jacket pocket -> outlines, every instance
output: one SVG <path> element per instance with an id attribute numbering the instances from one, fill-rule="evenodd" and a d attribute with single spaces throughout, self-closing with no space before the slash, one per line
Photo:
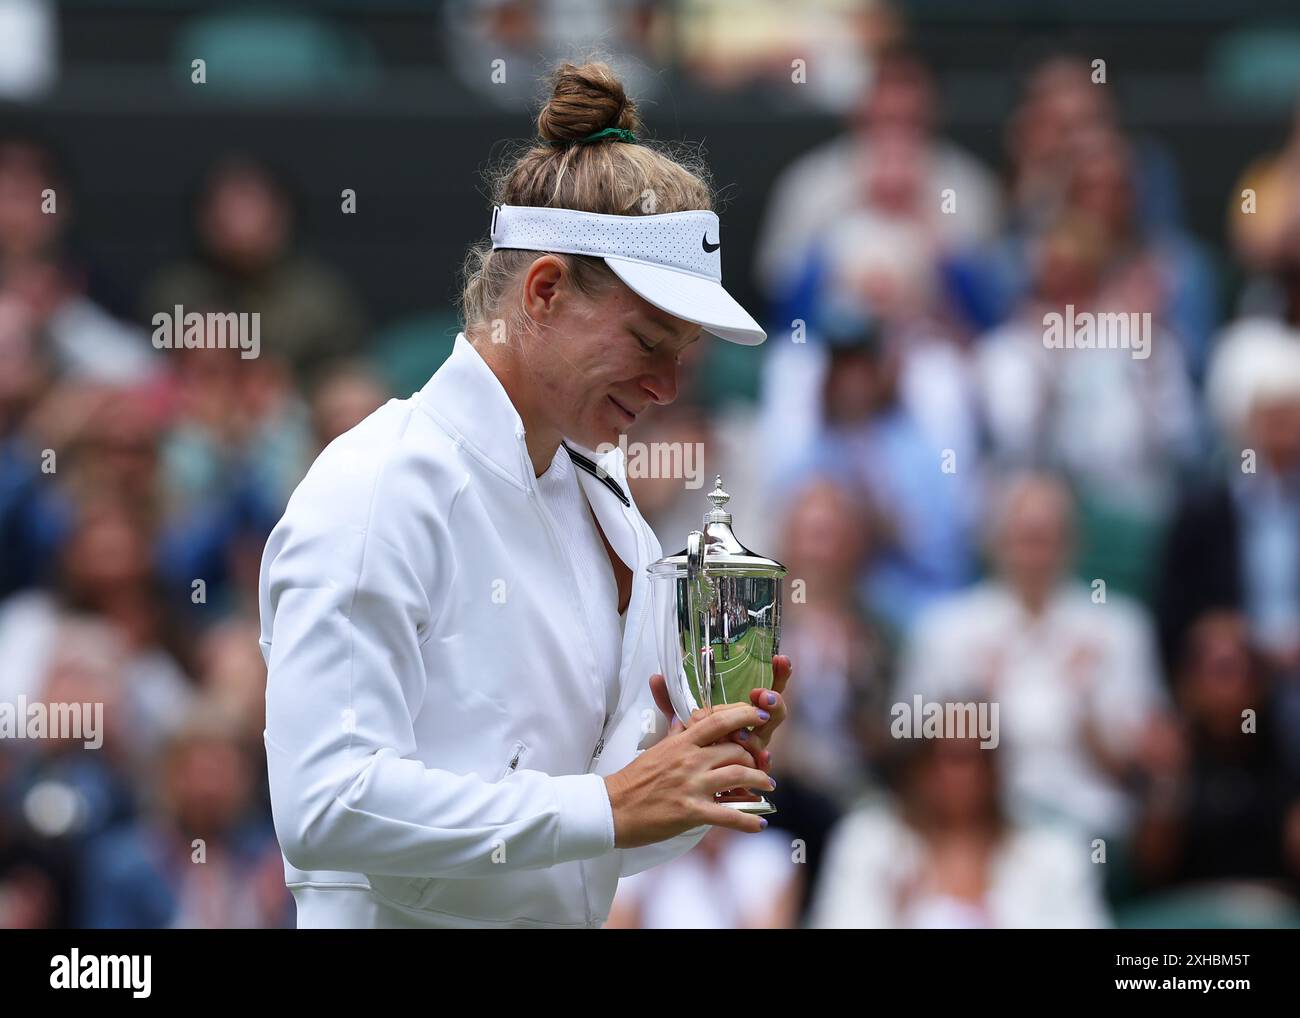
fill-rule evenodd
<path id="1" fill-rule="evenodd" d="M 521 762 L 527 754 L 528 748 L 523 741 L 515 740 L 503 768 L 499 775 L 498 780 L 503 780 L 520 768 Z"/>
<path id="2" fill-rule="evenodd" d="M 428 909 L 436 903 L 443 892 L 455 889 L 458 882 L 444 878 L 421 878 L 378 876 L 369 876 L 370 887 L 381 895 L 398 904 L 408 907 Z M 528 751 L 527 745 L 521 740 L 515 740 L 511 745 L 498 773 L 497 780 L 503 780 L 519 769 Z"/>

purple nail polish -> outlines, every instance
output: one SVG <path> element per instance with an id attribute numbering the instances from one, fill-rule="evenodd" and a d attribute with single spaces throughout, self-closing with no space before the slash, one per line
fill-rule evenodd
<path id="1" fill-rule="evenodd" d="M 767 695 L 767 702 L 769 706 L 775 705 L 777 701 L 777 697 L 775 693 L 769 692 Z"/>
<path id="2" fill-rule="evenodd" d="M 766 818 L 760 817 L 761 828 L 765 828 L 768 826 L 768 822 Z"/>
<path id="3" fill-rule="evenodd" d="M 761 721 L 764 722 L 768 721 L 770 719 L 770 715 L 767 711 L 759 710 L 758 715 Z"/>
<path id="4" fill-rule="evenodd" d="M 747 741 L 750 736 L 749 731 L 745 729 L 741 729 L 738 734 L 739 739 L 742 741 Z"/>

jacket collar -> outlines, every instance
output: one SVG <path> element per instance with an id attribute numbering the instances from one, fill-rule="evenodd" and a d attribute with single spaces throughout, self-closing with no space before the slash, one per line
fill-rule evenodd
<path id="1" fill-rule="evenodd" d="M 424 407 L 459 443 L 471 447 L 479 456 L 526 490 L 534 488 L 535 478 L 527 451 L 523 421 L 499 379 L 462 331 L 457 336 L 451 354 L 419 392 L 418 398 Z M 615 483 L 624 496 L 621 500 L 626 506 L 629 500 L 624 451 L 619 445 L 601 453 L 566 438 L 564 444 Z M 611 498 L 616 493 L 575 459 L 581 477 L 604 486 Z"/>

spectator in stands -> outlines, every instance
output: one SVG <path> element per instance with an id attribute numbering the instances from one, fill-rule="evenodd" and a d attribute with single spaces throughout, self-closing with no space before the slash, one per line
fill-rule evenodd
<path id="1" fill-rule="evenodd" d="M 846 809 L 864 790 L 870 777 L 876 774 L 885 751 L 887 706 L 897 637 L 891 628 L 876 618 L 862 600 L 857 581 L 873 540 L 868 507 L 850 491 L 829 477 L 813 477 L 802 483 L 785 522 L 782 561 L 790 569 L 782 613 L 781 645 L 784 652 L 801 662 L 802 688 L 792 695 L 799 705 L 781 735 L 779 761 L 774 750 L 774 771 L 784 789 L 786 775 L 797 775 L 804 784 L 834 798 Z"/>
<path id="2" fill-rule="evenodd" d="M 1242 616 L 1222 611 L 1203 614 L 1187 631 L 1175 684 L 1183 716 L 1176 745 L 1147 786 L 1143 814 L 1135 844 L 1139 869 L 1149 887 L 1221 880 L 1259 880 L 1300 901 L 1300 776 L 1288 772 L 1283 747 L 1289 737 L 1288 720 L 1273 709 L 1267 665 L 1249 643 L 1249 627 Z"/>
<path id="3" fill-rule="evenodd" d="M 1239 181 L 1230 205 L 1230 220 L 1237 252 L 1248 275 L 1239 303 L 1242 317 L 1227 326 L 1218 338 L 1211 373 L 1220 377 L 1207 380 L 1207 396 L 1216 412 L 1243 416 L 1233 400 L 1239 401 L 1252 370 L 1249 365 L 1266 351 L 1300 346 L 1300 106 L 1298 102 L 1291 137 L 1281 152 L 1252 164 Z"/>
<path id="4" fill-rule="evenodd" d="M 159 272 L 149 285 L 142 309 L 143 320 L 151 321 L 158 312 L 172 313 L 178 304 L 188 312 L 216 308 L 259 314 L 263 351 L 286 359 L 305 382 L 323 360 L 356 352 L 366 331 L 358 302 L 342 276 L 297 246 L 295 209 L 288 188 L 267 166 L 247 156 L 235 155 L 218 160 L 204 177 L 194 211 L 194 255 Z"/>
<path id="5" fill-rule="evenodd" d="M 1102 301 L 1116 310 L 1151 313 L 1156 324 L 1166 331 L 1179 343 L 1187 369 L 1196 380 L 1204 375 L 1211 335 L 1219 320 L 1218 278 L 1204 248 L 1183 230 L 1172 226 L 1153 227 L 1142 219 L 1137 158 L 1133 144 L 1116 129 L 1097 126 L 1080 132 L 1071 148 L 1072 170 L 1067 180 L 1065 214 L 1075 214 L 1097 226 L 1102 246 Z"/>
<path id="6" fill-rule="evenodd" d="M 462 85 L 487 102 L 507 109 L 522 109 L 534 100 L 534 84 L 558 60 L 585 53 L 584 59 L 603 59 L 616 68 L 629 93 L 653 100 L 666 86 L 659 68 L 672 57 L 663 48 L 672 37 L 674 12 L 639 0 L 452 0 L 441 6 L 442 53 Z"/>
<path id="7" fill-rule="evenodd" d="M 943 444 L 941 433 L 927 428 L 914 405 L 906 400 L 900 380 L 905 354 L 899 342 L 874 318 L 848 313 L 823 335 L 831 349 L 821 401 L 822 422 L 803 464 L 796 462 L 776 485 L 780 487 L 808 466 L 831 474 L 858 490 L 869 492 L 879 513 L 875 552 L 860 579 L 871 610 L 891 625 L 903 629 L 935 599 L 959 589 L 974 577 L 974 530 L 978 514 L 979 486 L 976 464 Z"/>
<path id="8" fill-rule="evenodd" d="M 289 366 L 281 357 L 265 351 L 258 358 L 244 359 L 236 349 L 186 349 L 177 359 L 176 406 L 161 448 L 160 481 L 166 496 L 168 517 L 186 517 L 202 512 L 237 490 L 246 490 L 259 501 L 266 519 L 274 523 L 308 466 L 314 450 L 309 407 L 295 386 Z"/>
<path id="9" fill-rule="evenodd" d="M 930 702 L 988 700 L 999 704 L 1001 757 L 1006 805 L 1012 816 L 1025 820 L 1060 819 L 1092 838 L 1126 833 L 1133 813 L 1127 783 L 1143 764 L 1142 752 L 1148 731 L 1166 711 L 1153 632 L 1143 611 L 1100 581 L 1086 587 L 1070 578 L 1073 503 L 1065 484 L 1050 476 L 1022 475 L 1001 485 L 1001 499 L 991 519 L 990 542 L 996 575 L 926 612 L 911 635 L 894 696 L 895 702 L 912 702 L 915 694 Z"/>
<path id="10" fill-rule="evenodd" d="M 70 253 L 66 236 L 76 210 L 66 174 L 50 149 L 37 140 L 20 136 L 0 137 L 0 290 L 21 301 L 38 329 L 43 352 L 59 375 L 104 382 L 133 383 L 153 377 L 160 368 L 144 331 L 117 319 L 98 299 L 108 288 L 88 260 Z"/>
<path id="11" fill-rule="evenodd" d="M 132 771 L 131 744 L 136 735 L 123 704 L 128 682 L 126 649 L 120 635 L 102 620 L 86 616 L 69 616 L 59 621 L 51 653 L 44 662 L 33 686 L 2 697 L 18 722 L 30 727 L 34 704 L 48 719 L 42 731 L 28 728 L 28 738 L 3 740 L 0 756 L 7 757 L 13 771 L 0 787 L 2 821 L 25 845 L 54 861 L 75 862 L 88 842 L 102 833 L 130 820 L 136 807 L 134 788 L 140 773 Z M 71 888 L 60 888 L 60 898 Z"/>
<path id="12" fill-rule="evenodd" d="M 779 334 L 795 319 L 814 319 L 808 284 L 821 272 L 817 250 L 825 231 L 851 212 L 865 208 L 882 208 L 917 222 L 943 252 L 994 237 L 1000 220 L 1000 195 L 992 174 L 967 152 L 935 135 L 936 100 L 929 72 L 916 57 L 899 49 L 883 54 L 874 79 L 846 133 L 812 150 L 789 165 L 775 182 L 762 223 L 756 254 L 757 276 Z M 957 214 L 944 214 L 937 199 L 946 188 L 958 195 Z"/>
<path id="13" fill-rule="evenodd" d="M 292 902 L 283 884 L 283 867 L 275 837 L 265 815 L 249 814 L 254 766 L 233 725 L 214 704 L 199 707 L 192 719 L 177 730 L 158 763 L 156 798 L 140 820 L 98 838 L 86 853 L 82 903 L 83 922 L 89 928 L 258 928 L 291 926 Z"/>
<path id="14" fill-rule="evenodd" d="M 1282 325 L 1267 319 L 1250 317 L 1229 328 L 1218 345 L 1207 384 L 1207 396 L 1225 440 L 1227 456 L 1220 471 L 1203 486 L 1188 493 L 1177 508 L 1166 549 L 1159 598 L 1162 644 L 1167 659 L 1173 664 L 1194 620 L 1210 609 L 1224 608 L 1242 612 L 1249 626 L 1251 642 L 1280 676 L 1279 701 L 1287 729 L 1300 723 L 1300 341 Z M 1291 767 L 1300 774 L 1300 746 L 1292 739 L 1287 744 Z"/>
<path id="15" fill-rule="evenodd" d="M 1300 323 L 1300 288 L 1297 284 L 1300 239 L 1300 102 L 1299 98 L 1293 110 L 1290 134 L 1280 150 L 1255 159 L 1245 168 L 1228 197 L 1227 221 L 1235 256 L 1248 276 L 1237 308 L 1242 315 L 1268 315 L 1295 324 Z"/>
<path id="16" fill-rule="evenodd" d="M 764 363 L 762 396 L 772 431 L 784 434 L 773 450 L 777 459 L 796 453 L 802 430 L 791 427 L 793 415 L 804 421 L 822 412 L 822 385 L 829 367 L 828 349 L 841 341 L 841 334 L 863 330 L 868 319 L 898 351 L 900 398 L 929 437 L 940 449 L 951 449 L 972 476 L 979 451 L 977 393 L 966 347 L 943 313 L 933 254 L 915 224 L 868 211 L 848 214 L 824 235 L 821 250 L 825 270 L 816 290 L 816 313 L 802 341 L 790 342 L 793 336 L 779 331 Z"/>
<path id="17" fill-rule="evenodd" d="M 669 863 L 621 879 L 605 928 L 674 929 L 781 929 L 795 926 L 800 893 L 801 868 L 792 861 L 789 835 L 774 826 L 756 835 L 741 835 L 722 827 L 712 827 L 695 848 Z"/>
<path id="18" fill-rule="evenodd" d="M 204 616 L 234 612 L 251 597 L 256 600 L 256 562 L 261 546 L 315 452 L 310 409 L 283 358 L 265 350 L 255 359 L 244 359 L 236 349 L 187 349 L 174 354 L 174 383 L 167 427 L 161 437 L 155 486 L 160 502 L 160 553 L 166 582 L 190 600 L 195 580 L 204 580 Z"/>
<path id="19" fill-rule="evenodd" d="M 1094 58 L 1062 52 L 1036 63 L 1025 78 L 1020 101 L 1006 122 L 1008 222 L 1005 232 L 992 246 L 969 253 L 954 269 L 963 307 L 976 325 L 991 328 L 1013 313 L 1032 285 L 1030 245 L 1066 212 L 1068 189 L 1087 138 L 1120 127 L 1114 88 L 1098 78 L 1106 69 L 1095 65 Z M 1130 140 L 1132 161 L 1133 213 L 1140 219 L 1143 231 L 1160 236 L 1181 236 L 1182 213 L 1181 188 L 1176 164 L 1162 142 L 1140 134 Z"/>
<path id="20" fill-rule="evenodd" d="M 842 820 L 834 832 L 814 898 L 811 925 L 820 928 L 1090 928 L 1109 925 L 1086 839 L 1053 828 L 1017 824 L 1003 807 L 998 770 L 1005 748 L 982 748 L 978 738 L 950 738 L 898 740 L 894 798 L 865 803 Z"/>
<path id="21" fill-rule="evenodd" d="M 107 498 L 82 505 L 74 530 L 62 551 L 59 584 L 52 590 L 33 589 L 0 602 L 0 657 L 7 663 L 0 681 L 0 701 L 13 702 L 19 695 L 34 699 L 60 647 L 64 622 L 79 615 L 88 615 L 108 624 L 122 656 L 118 697 L 132 736 L 125 748 L 137 763 L 144 763 L 164 738 L 169 725 L 191 700 L 191 686 L 177 659 L 185 657 L 183 632 L 158 585 L 152 559 L 151 533 L 126 507 Z"/>
<path id="22" fill-rule="evenodd" d="M 1122 527 L 1157 538 L 1159 527 L 1176 496 L 1177 484 L 1200 450 L 1203 429 L 1180 345 L 1152 317 L 1149 331 L 1141 318 L 1109 319 L 1124 324 L 1124 334 L 1111 327 L 1103 346 L 1075 348 L 1076 323 L 1085 315 L 1128 314 L 1143 306 L 1137 300 L 1103 288 L 1107 243 L 1091 217 L 1073 216 L 1061 220 L 1034 245 L 1035 289 L 1014 318 L 978 341 L 975 364 L 991 456 L 1003 467 L 1045 466 L 1065 472 L 1076 486 L 1088 519 L 1104 513 L 1108 529 L 1099 538 L 1113 539 Z M 1125 569 L 1132 575 L 1125 587 L 1141 590 L 1152 566 L 1141 558 L 1143 543 L 1139 541 Z M 1049 344 L 1049 316 L 1056 316 L 1061 342 Z M 1101 340 L 1100 324 L 1090 334 Z"/>
<path id="23" fill-rule="evenodd" d="M 260 747 L 265 726 L 266 667 L 259 648 L 259 627 L 256 618 L 235 617 L 226 619 L 206 629 L 200 636 L 196 658 L 195 671 L 205 704 L 227 716 L 246 745 Z M 254 775 L 256 801 L 266 810 L 270 809 L 268 776 L 264 767 L 259 767 Z"/>
<path id="24" fill-rule="evenodd" d="M 363 361 L 347 360 L 326 366 L 322 371 L 310 399 L 311 426 L 316 453 L 338 436 L 351 429 L 384 403 L 389 396 L 389 392 L 377 375 Z"/>

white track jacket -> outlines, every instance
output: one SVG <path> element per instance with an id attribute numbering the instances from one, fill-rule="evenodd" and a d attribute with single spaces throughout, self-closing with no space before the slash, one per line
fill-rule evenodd
<path id="1" fill-rule="evenodd" d="M 618 879 L 673 858 L 699 842 L 707 825 L 643 849 L 617 850 L 604 776 L 622 768 L 668 732 L 647 683 L 659 668 L 646 569 L 663 551 L 630 497 L 622 449 L 600 455 L 569 442 L 585 493 L 612 548 L 632 570 L 633 585 L 623 638 L 618 706 L 607 720 L 605 686 L 591 650 L 591 620 L 581 611 L 575 569 L 562 552 L 554 521 L 538 499 L 520 417 L 494 374 L 461 332 L 450 357 L 417 394 L 388 403 L 325 448 L 295 492 L 264 550 L 260 580 L 261 646 L 268 668 L 265 739 L 273 817 L 301 927 L 406 926 L 483 926 L 599 927 L 607 917 Z M 609 476 L 601 480 L 583 460 L 595 461 Z"/>

